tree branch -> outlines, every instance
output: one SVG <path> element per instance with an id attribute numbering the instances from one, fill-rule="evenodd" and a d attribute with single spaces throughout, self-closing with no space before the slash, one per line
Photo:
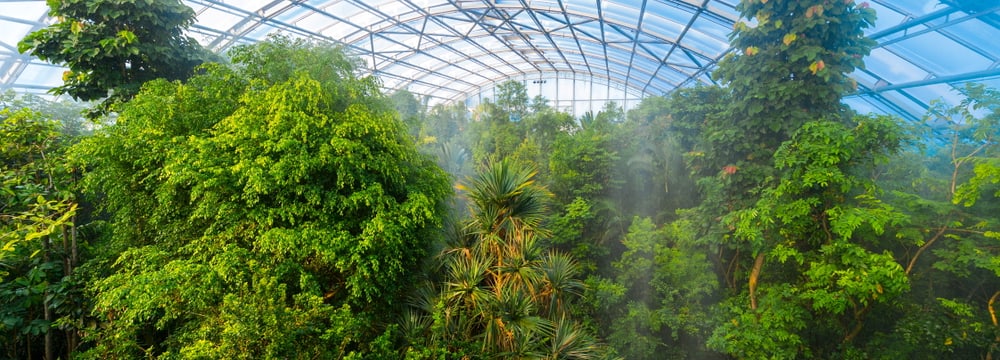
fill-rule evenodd
<path id="1" fill-rule="evenodd" d="M 924 251 L 928 248 L 942 236 L 949 228 L 946 226 L 942 226 L 936 234 L 922 246 L 916 252 L 909 262 L 905 270 L 905 274 L 908 275 L 910 274 L 917 260 Z"/>

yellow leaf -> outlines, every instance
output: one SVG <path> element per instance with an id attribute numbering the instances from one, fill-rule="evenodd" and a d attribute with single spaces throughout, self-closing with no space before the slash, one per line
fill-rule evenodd
<path id="1" fill-rule="evenodd" d="M 817 74 L 817 72 L 824 69 L 825 67 L 825 63 L 821 60 L 817 60 L 819 61 L 814 61 L 809 67 L 809 69 L 813 75 Z"/>
<path id="2" fill-rule="evenodd" d="M 789 45 L 797 39 L 797 34 L 793 33 L 789 33 L 784 36 L 783 41 L 783 42 L 786 46 Z"/>
<path id="3" fill-rule="evenodd" d="M 945 339 L 944 345 L 948 346 L 953 344 L 953 342 L 952 338 L 949 337 Z"/>

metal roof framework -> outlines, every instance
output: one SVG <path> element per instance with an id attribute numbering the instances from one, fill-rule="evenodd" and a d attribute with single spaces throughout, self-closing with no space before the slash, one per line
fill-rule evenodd
<path id="1" fill-rule="evenodd" d="M 183 0 L 197 12 L 198 22 L 188 33 L 213 51 L 224 52 L 237 45 L 260 41 L 275 32 L 342 44 L 367 63 L 366 71 L 379 77 L 387 90 L 405 89 L 429 98 L 431 103 L 460 101 L 508 79 L 520 79 L 570 76 L 615 86 L 636 97 L 667 94 L 678 88 L 709 82 L 718 60 L 731 50 L 727 38 L 738 16 L 736 0 L 227 0 Z M 859 91 L 844 100 L 859 111 L 896 114 L 912 120 L 920 117 L 934 100 L 958 103 L 964 82 L 981 82 L 1000 88 L 1000 3 L 988 0 L 868 0 L 880 18 L 868 34 L 879 43 L 866 60 L 867 68 L 851 75 L 859 84 Z M 0 0 L 0 90 L 42 93 L 60 84 L 63 69 L 17 52 L 17 42 L 28 33 L 50 24 L 45 1 Z"/>

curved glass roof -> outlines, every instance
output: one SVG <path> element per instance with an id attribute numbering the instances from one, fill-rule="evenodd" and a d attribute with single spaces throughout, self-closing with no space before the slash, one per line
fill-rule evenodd
<path id="1" fill-rule="evenodd" d="M 235 45 L 259 41 L 276 32 L 340 43 L 361 57 L 388 90 L 404 89 L 430 98 L 432 102 L 460 101 L 508 79 L 581 77 L 620 88 L 629 94 L 661 95 L 682 87 L 711 82 L 710 75 L 718 60 L 730 50 L 727 37 L 738 17 L 736 0 L 263 0 L 183 0 L 197 12 L 198 21 L 189 33 L 208 48 L 222 53 Z M 877 25 L 867 33 L 879 43 L 866 60 L 867 69 L 853 74 L 861 89 L 844 101 L 860 111 L 897 114 L 909 119 L 919 118 L 933 99 L 957 102 L 962 84 L 972 80 L 1000 88 L 1000 2 L 989 0 L 867 0 L 878 13 Z M 40 93 L 60 84 L 62 69 L 16 52 L 16 43 L 28 33 L 49 23 L 45 1 L 0 1 L 0 89 Z"/>

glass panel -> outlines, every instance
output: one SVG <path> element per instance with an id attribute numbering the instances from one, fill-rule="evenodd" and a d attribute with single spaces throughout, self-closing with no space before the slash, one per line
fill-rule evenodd
<path id="1" fill-rule="evenodd" d="M 352 28 L 357 28 L 348 24 L 338 22 L 329 16 L 322 14 L 310 14 L 296 22 L 294 25 L 314 31 L 318 31 L 335 25 L 339 25 L 341 26 L 346 25 Z"/>
<path id="2" fill-rule="evenodd" d="M 207 9 L 198 15 L 199 24 L 203 24 L 214 29 L 223 30 L 227 30 L 247 18 L 244 16 L 214 9 Z"/>
<path id="3" fill-rule="evenodd" d="M 972 45 L 977 46 L 980 51 L 986 52 L 995 58 L 1000 58 L 1000 46 L 995 45 L 1000 37 L 1000 29 L 989 25 L 978 19 L 972 19 L 952 25 L 946 29 L 947 32 L 958 36 L 963 40 Z"/>
<path id="4" fill-rule="evenodd" d="M 710 11 L 727 19 L 734 22 L 739 19 L 739 13 L 735 9 L 735 4 L 730 4 L 725 1 L 716 0 L 711 2 L 708 7 L 709 11 Z"/>
<path id="5" fill-rule="evenodd" d="M 0 3 L 0 14 L 34 22 L 43 18 L 48 13 L 48 8 L 45 1 L 5 1 Z"/>
<path id="6" fill-rule="evenodd" d="M 581 13 L 588 14 L 593 13 L 597 6 L 596 0 L 564 0 L 563 3 L 568 13 Z M 577 20 L 571 20 L 575 23 Z"/>
<path id="7" fill-rule="evenodd" d="M 876 1 L 869 1 L 870 7 L 876 12 L 877 16 L 876 23 L 875 21 L 876 26 L 871 28 L 865 29 L 865 34 L 868 35 L 882 29 L 897 25 L 907 19 L 906 15 L 903 14 L 889 8 Z"/>
<path id="8" fill-rule="evenodd" d="M 873 88 L 877 83 L 879 79 L 870 74 L 868 71 L 860 70 L 856 70 L 850 74 L 848 76 L 854 79 L 858 82 L 859 86 L 863 86 L 869 88 Z"/>
<path id="9" fill-rule="evenodd" d="M 876 106 L 869 99 L 855 96 L 856 97 L 849 97 L 845 98 L 842 102 L 860 114 L 886 114 L 886 111 Z"/>
<path id="10" fill-rule="evenodd" d="M 395 17 L 414 11 L 404 3 L 399 1 L 384 1 L 380 4 L 370 4 L 374 1 L 369 0 L 369 5 L 371 5 L 386 16 L 391 17 Z"/>
<path id="11" fill-rule="evenodd" d="M 919 104 L 913 102 L 912 100 L 905 96 L 905 93 L 898 91 L 880 92 L 881 96 L 897 107 L 913 116 L 920 117 L 926 110 Z"/>
<path id="12" fill-rule="evenodd" d="M 11 51 L 16 51 L 17 43 L 26 36 L 32 27 L 31 25 L 4 21 L 0 21 L 0 25 L 3 29 L 0 33 L 0 42 L 9 46 Z"/>
<path id="13" fill-rule="evenodd" d="M 657 15 L 649 14 L 647 19 L 643 22 L 643 31 L 668 41 L 676 41 L 677 36 L 683 31 L 684 25 L 671 21 Z"/>
<path id="14" fill-rule="evenodd" d="M 66 69 L 46 64 L 28 64 L 25 68 L 21 75 L 17 80 L 20 85 L 39 86 L 49 88 L 61 85 L 62 83 L 62 72 Z"/>
<path id="15" fill-rule="evenodd" d="M 301 17 L 312 12 L 309 9 L 300 7 L 295 7 L 278 15 L 273 18 L 279 21 L 288 23 L 292 22 Z M 273 7 L 269 10 L 274 11 L 283 7 L 279 6 L 277 7 Z"/>
<path id="16" fill-rule="evenodd" d="M 915 16 L 919 16 L 939 10 L 942 8 L 939 0 L 910 0 L 908 1 L 893 1 L 892 4 L 898 8 Z"/>
<path id="17" fill-rule="evenodd" d="M 634 24 L 637 20 L 637 12 L 635 7 L 628 7 L 609 1 L 604 1 L 600 4 L 602 5 L 602 14 L 608 21 L 615 22 L 622 24 Z"/>
<path id="18" fill-rule="evenodd" d="M 963 98 L 953 87 L 947 84 L 934 84 L 936 85 L 931 85 L 906 89 L 907 92 L 920 100 L 925 104 L 930 104 L 930 102 L 935 100 L 940 101 L 944 101 L 945 103 L 956 104 L 961 102 Z"/>
<path id="19" fill-rule="evenodd" d="M 707 16 L 701 16 L 697 18 L 691 28 L 705 35 L 713 38 L 717 41 L 725 43 L 728 48 L 728 36 L 732 31 L 732 24 L 726 25 L 721 24 Z"/>
<path id="20" fill-rule="evenodd" d="M 687 9 L 682 9 L 677 5 L 667 2 L 653 1 L 649 1 L 646 6 L 647 15 L 655 15 L 663 20 L 677 25 L 682 27 L 688 23 L 693 13 Z M 645 19 L 643 23 L 644 28 L 652 19 Z"/>
<path id="21" fill-rule="evenodd" d="M 890 50 L 911 61 L 920 65 L 938 75 L 944 75 L 969 72 L 987 68 L 991 65 L 992 61 L 949 39 L 936 32 L 931 32 L 890 45 Z"/>
<path id="22" fill-rule="evenodd" d="M 640 57 L 636 57 L 632 63 L 632 76 L 645 76 L 643 77 L 651 76 L 652 74 L 660 64 L 659 62 L 650 60 L 646 58 Z"/>
<path id="23" fill-rule="evenodd" d="M 909 62 L 882 48 L 871 50 L 870 56 L 865 61 L 867 69 L 873 73 L 877 74 L 893 84 L 919 80 L 926 78 L 929 74 L 925 71 L 920 69 Z"/>

